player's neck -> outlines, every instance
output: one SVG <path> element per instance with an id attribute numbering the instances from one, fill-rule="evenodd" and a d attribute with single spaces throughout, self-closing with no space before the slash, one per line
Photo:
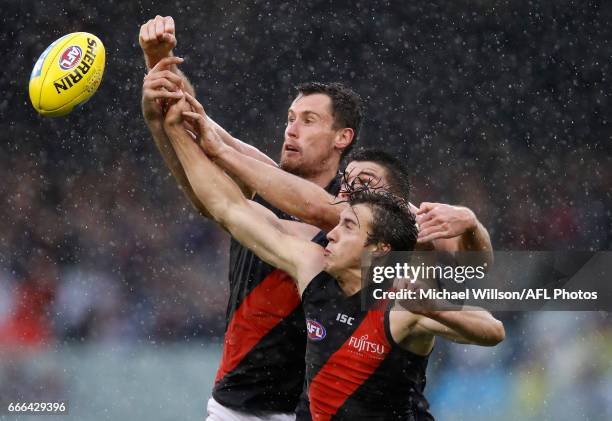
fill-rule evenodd
<path id="1" fill-rule="evenodd" d="M 338 173 L 339 164 L 335 162 L 333 164 L 331 163 L 323 168 L 322 171 L 317 172 L 304 177 L 305 179 L 318 185 L 321 187 L 326 188 L 331 182 Z"/>
<path id="2" fill-rule="evenodd" d="M 361 276 L 361 267 L 355 268 L 349 268 L 339 273 L 335 276 L 340 287 L 342 289 L 346 296 L 350 296 L 360 291 L 362 287 Z"/>

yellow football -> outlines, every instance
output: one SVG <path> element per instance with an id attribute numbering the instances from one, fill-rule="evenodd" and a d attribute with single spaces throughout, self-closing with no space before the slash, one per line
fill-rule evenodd
<path id="1" fill-rule="evenodd" d="M 101 41 L 94 35 L 84 32 L 77 32 L 63 36 L 49 45 L 39 58 L 36 63 L 31 74 L 29 85 L 29 96 L 35 110 L 45 116 L 61 116 L 70 113 L 75 107 L 84 103 L 94 94 L 101 82 L 105 64 L 105 50 Z"/>

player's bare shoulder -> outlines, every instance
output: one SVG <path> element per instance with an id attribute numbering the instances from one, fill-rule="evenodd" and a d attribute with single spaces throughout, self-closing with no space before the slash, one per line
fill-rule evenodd
<path id="1" fill-rule="evenodd" d="M 301 296 L 303 292 L 315 276 L 325 269 L 325 249 L 320 245 L 311 241 L 300 241 L 299 253 L 300 255 L 296 267 L 296 280 L 300 295 Z"/>

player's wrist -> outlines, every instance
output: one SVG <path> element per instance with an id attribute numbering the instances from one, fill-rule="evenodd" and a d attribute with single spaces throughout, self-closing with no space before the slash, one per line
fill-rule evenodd
<path id="1" fill-rule="evenodd" d="M 143 112 L 143 116 L 145 120 L 145 122 L 151 131 L 152 130 L 158 130 L 163 129 L 163 119 L 161 115 L 153 114 L 147 114 Z"/>
<path id="2" fill-rule="evenodd" d="M 222 161 L 225 162 L 228 157 L 231 153 L 233 151 L 235 151 L 235 149 L 223 142 L 220 142 L 220 144 L 217 153 L 217 158 Z"/>
<path id="3" fill-rule="evenodd" d="M 217 164 L 223 168 L 227 168 L 228 164 L 232 158 L 232 152 L 237 152 L 233 148 L 222 141 L 216 148 L 207 151 L 207 155 Z"/>
<path id="4" fill-rule="evenodd" d="M 165 58 L 169 57 L 173 57 L 174 55 L 172 50 L 163 53 L 155 52 L 148 52 L 143 49 L 145 61 L 146 67 L 147 65 L 147 70 L 151 70 L 158 62 Z M 173 64 L 172 69 L 177 68 Z"/>
<path id="5" fill-rule="evenodd" d="M 142 108 L 142 114 L 144 119 L 146 123 L 149 127 L 160 128 L 163 124 L 162 115 L 161 111 L 147 105 L 145 101 L 143 101 Z"/>
<path id="6" fill-rule="evenodd" d="M 179 132 L 184 129 L 183 128 L 183 122 L 181 118 L 169 118 L 167 117 L 163 122 L 163 126 L 167 133 L 175 133 Z"/>
<path id="7" fill-rule="evenodd" d="M 158 120 L 163 121 L 163 113 L 161 103 L 150 95 L 150 91 L 148 91 L 143 85 L 143 89 L 141 99 L 141 109 L 142 113 L 146 120 Z"/>

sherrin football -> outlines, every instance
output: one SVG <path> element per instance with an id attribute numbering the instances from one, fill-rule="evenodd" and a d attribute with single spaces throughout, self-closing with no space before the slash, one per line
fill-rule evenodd
<path id="1" fill-rule="evenodd" d="M 101 41 L 94 35 L 84 32 L 77 32 L 63 36 L 49 45 L 36 62 L 30 77 L 29 88 L 30 99 L 36 111 L 44 116 L 61 116 L 70 113 L 76 106 L 84 103 L 94 94 L 101 82 L 105 64 L 105 50 Z"/>

